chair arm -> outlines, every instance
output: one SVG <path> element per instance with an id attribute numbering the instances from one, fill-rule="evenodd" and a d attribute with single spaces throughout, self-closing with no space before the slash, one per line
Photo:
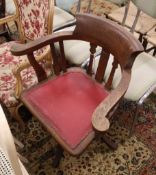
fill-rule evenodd
<path id="1" fill-rule="evenodd" d="M 16 15 L 10 15 L 3 18 L 0 18 L 0 25 L 2 25 L 11 21 L 16 21 L 18 16 Z"/>
<path id="2" fill-rule="evenodd" d="M 13 55 L 18 56 L 27 55 L 43 47 L 52 43 L 52 42 L 56 42 L 60 40 L 61 37 L 62 40 L 66 39 L 70 39 L 73 33 L 72 31 L 63 31 L 61 32 L 53 33 L 53 34 L 45 36 L 41 38 L 37 39 L 34 41 L 28 42 L 30 43 L 23 44 L 17 43 L 12 46 L 11 51 Z"/>
<path id="3" fill-rule="evenodd" d="M 128 89 L 129 84 L 131 75 L 130 70 L 126 71 L 123 71 L 122 78 L 119 84 L 116 89 L 111 91 L 111 92 L 99 105 L 95 110 L 93 113 L 92 118 L 92 124 L 95 129 L 99 131 L 106 131 L 109 127 L 110 123 L 108 117 L 109 113 L 112 112 L 113 109 L 120 100 L 124 95 L 125 94 L 127 89 Z"/>

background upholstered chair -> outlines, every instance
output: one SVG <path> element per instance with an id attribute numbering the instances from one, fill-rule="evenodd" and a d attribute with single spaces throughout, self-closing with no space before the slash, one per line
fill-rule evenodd
<path id="1" fill-rule="evenodd" d="M 15 41 L 7 42 L 0 45 L 0 100 L 6 105 L 13 115 L 22 125 L 23 123 L 21 119 L 16 112 L 16 108 L 19 103 L 16 97 L 15 98 L 15 93 L 18 94 L 23 90 L 33 85 L 37 82 L 36 76 L 34 71 L 30 66 L 27 56 L 17 57 L 12 55 L 10 51 L 11 45 L 16 42 Z M 48 34 L 52 33 L 52 19 L 54 8 L 53 0 L 47 0 L 42 2 L 38 0 L 27 1 L 23 1 L 15 0 L 14 2 L 16 6 L 16 14 L 12 16 L 7 16 L 6 19 L 8 21 L 13 20 L 17 21 L 20 38 L 20 42 L 25 42 L 35 40 Z M 50 58 L 49 52 L 49 48 L 45 47 L 35 52 L 35 56 L 38 61 L 41 61 L 43 67 L 45 67 L 46 71 L 50 72 L 47 64 Z M 13 69 L 16 74 L 17 82 L 13 74 Z M 0 19 L 0 25 L 5 21 Z M 23 71 L 21 70 L 26 69 Z M 44 75 L 44 73 L 41 74 Z"/>
<path id="2" fill-rule="evenodd" d="M 109 127 L 112 112 L 116 109 L 120 101 L 127 89 L 130 81 L 131 73 L 131 67 L 136 56 L 144 49 L 138 40 L 134 38 L 132 34 L 126 31 L 120 26 L 112 21 L 86 14 L 81 14 L 77 16 L 76 27 L 73 32 L 62 32 L 51 35 L 30 44 L 23 45 L 19 44 L 15 44 L 12 49 L 12 53 L 16 55 L 33 54 L 33 52 L 43 46 L 50 45 L 52 51 L 55 76 L 48 79 L 43 79 L 44 81 L 21 94 L 21 99 L 30 110 L 41 122 L 55 138 L 63 148 L 73 155 L 78 155 L 85 149 L 95 136 L 95 131 L 106 131 Z M 89 64 L 86 70 L 77 67 L 68 69 L 66 63 L 64 47 L 64 40 L 82 40 L 90 42 L 90 57 Z M 95 76 L 92 76 L 92 70 L 95 51 L 98 44 L 102 49 L 100 60 Z M 103 76 L 105 72 L 110 53 L 114 55 L 113 66 L 109 75 L 109 77 L 105 84 L 103 84 Z M 122 69 L 122 77 L 117 87 L 112 91 L 112 83 L 115 71 L 118 66 Z M 59 44 L 61 55 L 57 55 L 55 48 L 55 43 L 59 42 Z M 115 143 L 111 143 L 106 137 L 105 142 L 113 148 L 116 148 Z M 36 69 L 37 62 L 33 60 L 32 65 L 36 71 L 40 71 L 40 69 Z M 37 78 L 41 81 L 40 77 Z M 60 156 L 61 154 L 56 154 Z"/>
<path id="3" fill-rule="evenodd" d="M 135 31 L 139 33 L 139 38 L 141 42 L 143 37 L 150 29 L 152 29 L 155 24 L 156 26 L 156 21 L 155 16 L 156 18 L 156 13 L 155 8 L 156 10 L 156 5 L 155 0 L 148 0 L 150 1 L 142 0 L 128 0 L 128 2 L 126 6 L 118 9 L 109 14 L 108 17 L 113 20 L 116 21 L 124 26 L 126 26 L 131 29 L 129 30 L 133 33 Z"/>
<path id="4" fill-rule="evenodd" d="M 0 108 L 0 143 L 0 174 L 3 175 L 9 174 L 10 175 L 28 175 L 28 173 L 22 163 L 18 157 L 18 154 L 15 147 L 14 140 L 12 135 L 8 124 L 2 109 L 0 105 Z"/>

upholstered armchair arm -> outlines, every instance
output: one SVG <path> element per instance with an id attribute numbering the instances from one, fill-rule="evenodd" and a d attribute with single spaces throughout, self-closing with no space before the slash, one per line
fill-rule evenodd
<path id="1" fill-rule="evenodd" d="M 28 68 L 32 66 L 28 60 L 24 62 L 19 64 L 17 68 L 17 66 L 15 67 L 14 68 L 12 71 L 16 79 L 16 81 L 15 94 L 16 98 L 20 98 L 19 97 L 23 89 L 23 84 L 21 75 L 21 71 L 23 71 L 23 70 Z M 46 48 L 42 54 L 41 55 L 36 57 L 37 62 L 39 62 L 46 58 L 49 58 L 50 59 L 49 47 L 46 47 Z"/>
<path id="2" fill-rule="evenodd" d="M 11 21 L 16 21 L 18 16 L 16 15 L 10 15 L 3 18 L 0 18 L 0 25 L 2 25 Z"/>
<path id="3" fill-rule="evenodd" d="M 110 123 L 109 122 L 109 115 L 113 110 L 115 106 L 120 100 L 124 95 L 125 94 L 129 84 L 131 75 L 130 72 L 131 71 L 124 71 L 122 75 L 122 78 L 118 86 L 115 90 L 112 90 L 108 97 L 101 102 L 94 112 L 92 116 L 92 124 L 95 129 L 99 131 L 106 131 L 109 127 Z"/>

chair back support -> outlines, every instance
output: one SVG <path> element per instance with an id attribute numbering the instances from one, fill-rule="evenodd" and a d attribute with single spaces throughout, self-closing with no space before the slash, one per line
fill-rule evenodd
<path id="1" fill-rule="evenodd" d="M 156 1 L 154 0 L 132 0 L 132 1 L 137 7 L 139 9 L 150 16 L 154 18 L 156 18 Z"/>
<path id="2" fill-rule="evenodd" d="M 43 0 L 45 1 L 37 0 L 26 1 L 24 0 L 14 0 L 15 2 L 16 8 L 18 9 L 19 21 L 19 28 L 22 41 L 23 40 L 34 40 L 38 38 L 42 37 L 48 34 L 52 33 L 52 20 L 54 8 L 54 1 L 52 0 Z"/>
<path id="3" fill-rule="evenodd" d="M 77 21 L 76 22 L 76 29 L 72 32 L 63 32 L 57 33 L 51 36 L 48 36 L 41 40 L 34 42 L 34 48 L 32 44 L 30 44 L 30 47 L 26 45 L 25 49 L 17 54 L 13 51 L 14 55 L 23 54 L 28 54 L 29 60 L 35 69 L 38 76 L 38 80 L 41 81 L 46 78 L 43 70 L 35 60 L 32 52 L 41 47 L 45 46 L 49 44 L 51 48 L 51 51 L 53 59 L 53 64 L 55 75 L 59 75 L 61 71 L 66 72 L 67 70 L 67 66 L 65 57 L 64 44 L 64 40 L 81 40 L 86 41 L 90 43 L 90 58 L 89 63 L 87 69 L 87 73 L 92 76 L 92 69 L 93 67 L 95 54 L 97 46 L 103 47 L 102 48 L 101 56 L 95 79 L 102 83 L 107 64 L 110 54 L 114 55 L 114 60 L 112 69 L 110 73 L 110 77 L 105 85 L 107 89 L 111 89 L 112 81 L 116 69 L 120 64 L 122 72 L 124 70 L 129 71 L 131 68 L 135 58 L 137 54 L 144 50 L 140 42 L 130 33 L 117 24 L 109 20 L 88 14 L 78 14 L 76 17 Z M 60 53 L 56 52 L 55 47 L 55 43 L 59 43 L 60 49 Z M 15 50 L 20 50 L 20 46 L 17 46 Z"/>
<path id="4" fill-rule="evenodd" d="M 148 0 L 150 1 L 142 0 L 128 0 L 127 4 L 126 4 L 124 16 L 122 21 L 122 25 L 124 26 L 126 21 L 127 15 L 128 17 L 128 13 L 130 6 L 130 2 L 132 1 L 135 5 L 137 8 L 137 12 L 133 23 L 130 30 L 131 33 L 134 33 L 135 29 L 136 26 L 140 15 L 141 11 L 154 18 L 156 18 L 156 4 L 155 0 Z"/>
<path id="5" fill-rule="evenodd" d="M 137 52 L 140 48 L 140 44 L 133 36 L 120 26 L 109 20 L 97 17 L 92 17 L 94 16 L 86 14 L 84 15 L 78 15 L 77 18 L 76 29 L 75 27 L 74 35 L 75 35 L 81 39 L 85 40 L 100 46 L 104 49 L 105 52 L 113 54 L 114 56 L 118 61 L 121 65 L 123 68 L 127 63 L 127 62 L 132 55 L 130 54 Z"/>
<path id="6" fill-rule="evenodd" d="M 88 3 L 87 11 L 85 12 L 90 13 L 92 2 L 92 0 L 89 0 Z M 81 0 L 78 0 L 77 11 L 77 13 L 80 13 L 81 5 L 82 1 L 81 3 Z"/>

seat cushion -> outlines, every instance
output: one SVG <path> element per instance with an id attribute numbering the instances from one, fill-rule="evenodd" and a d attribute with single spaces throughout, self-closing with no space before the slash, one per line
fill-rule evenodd
<path id="1" fill-rule="evenodd" d="M 8 15 L 12 15 L 16 14 L 16 8 L 13 0 L 5 0 L 6 8 L 6 14 Z"/>
<path id="2" fill-rule="evenodd" d="M 12 72 L 13 68 L 17 67 L 20 63 L 24 63 L 28 58 L 25 56 L 20 56 L 22 57 L 17 56 L 13 56 L 10 51 L 11 45 L 16 43 L 14 42 L 9 42 L 0 45 L 0 100 L 4 102 L 5 103 L 7 107 L 12 107 L 16 105 L 17 105 L 18 102 L 16 98 L 15 97 L 15 92 L 16 80 Z M 37 83 L 37 80 L 35 72 L 33 68 L 31 67 L 27 69 L 26 69 L 21 72 L 21 75 L 23 83 L 23 88 L 26 89 Z M 49 73 L 49 71 L 50 70 L 46 69 L 47 73 Z M 42 63 L 42 66 L 45 66 L 45 63 Z M 38 56 L 38 51 L 37 54 Z"/>
<path id="3" fill-rule="evenodd" d="M 74 22 L 75 21 L 75 17 L 69 13 L 64 10 L 60 8 L 55 6 L 54 13 L 53 25 L 53 29 L 54 31 L 62 27 L 64 27 Z"/>
<path id="4" fill-rule="evenodd" d="M 92 0 L 91 8 L 91 10 L 90 8 L 92 14 L 94 14 L 98 16 L 105 16 L 105 15 L 110 13 L 114 10 L 118 8 L 119 8 L 119 6 L 113 3 L 106 0 L 94 0 L 93 2 Z M 84 12 L 83 13 L 87 12 L 87 10 L 89 2 L 88 0 L 82 0 L 81 3 L 81 7 L 80 12 Z M 76 14 L 77 8 L 77 1 L 76 4 L 75 2 L 71 8 L 71 12 L 74 16 Z"/>
<path id="5" fill-rule="evenodd" d="M 136 101 L 138 101 L 151 86 L 156 83 L 156 59 L 150 55 L 144 52 L 139 55 L 138 56 L 135 61 L 132 68 L 132 75 L 130 83 L 127 91 L 124 97 L 125 98 L 129 100 Z M 120 67 L 116 70 L 115 75 L 113 81 L 113 88 L 116 88 L 120 81 L 121 77 L 121 71 Z M 107 81 L 112 65 L 113 58 L 112 54 L 109 60 L 108 66 L 106 70 L 106 73 L 104 77 L 104 80 Z M 98 63 L 98 56 L 95 62 L 94 72 L 96 71 Z"/>
<path id="6" fill-rule="evenodd" d="M 135 31 L 140 33 L 145 34 L 155 25 L 156 25 L 156 21 L 155 18 L 153 18 L 146 14 L 142 12 L 141 13 L 137 22 L 137 24 L 135 28 Z M 135 17 L 137 13 L 137 9 L 135 5 L 131 2 L 130 5 L 127 18 L 125 24 L 127 27 L 131 28 L 133 24 Z M 113 12 L 109 14 L 108 17 L 113 20 L 118 22 L 121 23 L 123 19 L 125 10 L 125 7 L 121 7 L 116 10 L 112 11 Z"/>
<path id="7" fill-rule="evenodd" d="M 51 79 L 23 93 L 22 98 L 25 104 L 29 106 L 30 108 L 35 114 L 42 122 L 52 133 L 55 137 L 55 132 L 59 138 L 72 149 L 75 149 L 80 143 L 84 139 L 89 135 L 89 133 L 93 131 L 91 120 L 93 112 L 98 105 L 109 93 L 99 84 L 94 81 L 89 77 L 83 73 L 78 71 L 79 72 L 73 72 L 68 72 L 54 79 Z"/>

